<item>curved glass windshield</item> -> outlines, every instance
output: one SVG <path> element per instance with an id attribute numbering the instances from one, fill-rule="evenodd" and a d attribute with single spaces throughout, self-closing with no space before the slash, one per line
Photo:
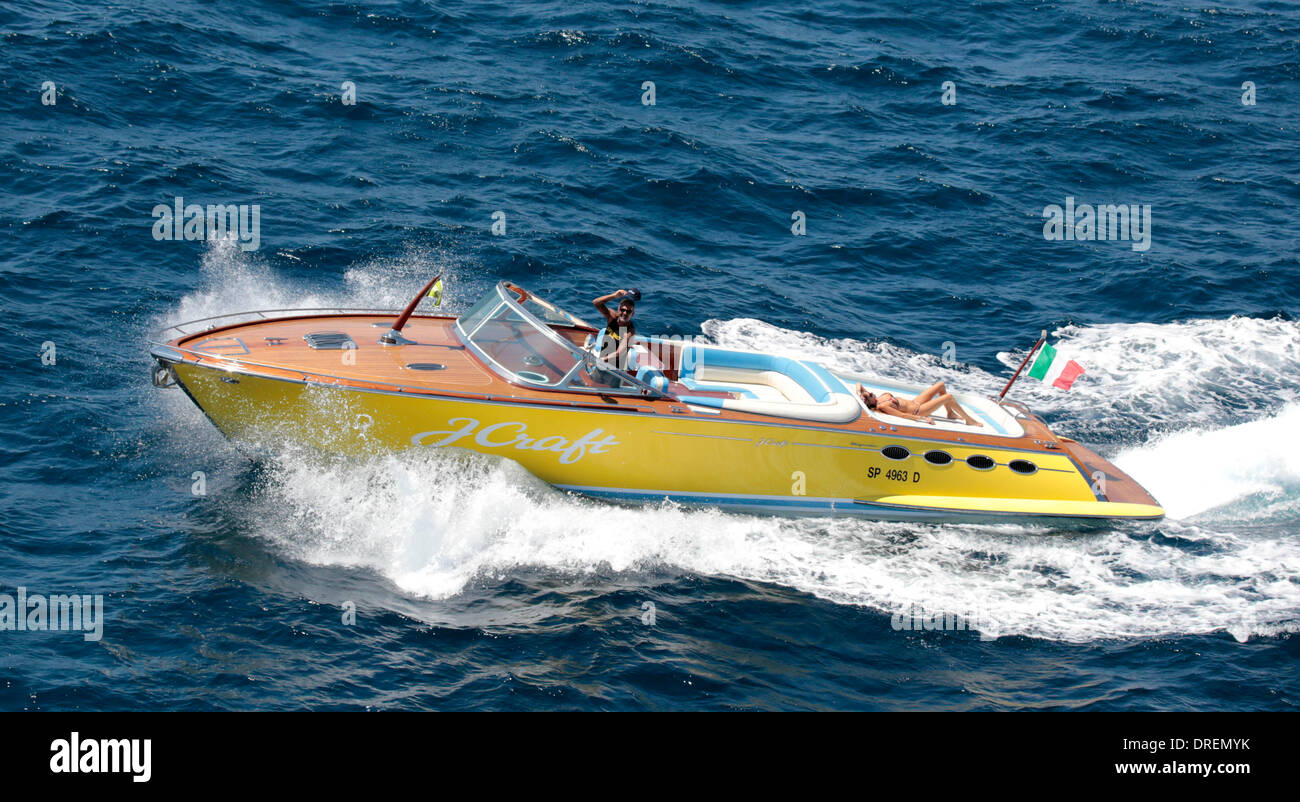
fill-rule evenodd
<path id="1" fill-rule="evenodd" d="M 583 328 L 595 328 L 575 316 L 530 293 L 527 300 L 520 303 L 521 307 L 545 324 L 568 326 Z"/>
<path id="2" fill-rule="evenodd" d="M 602 393 L 664 395 L 625 372 L 607 364 L 591 351 L 596 332 L 578 318 L 531 294 L 521 303 L 516 293 L 499 285 L 458 319 L 457 325 L 461 338 L 474 352 L 507 380 L 546 389 Z"/>

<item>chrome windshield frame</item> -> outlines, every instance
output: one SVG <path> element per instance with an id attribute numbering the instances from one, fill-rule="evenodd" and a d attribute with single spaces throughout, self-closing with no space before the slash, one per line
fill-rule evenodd
<path id="1" fill-rule="evenodd" d="M 531 381 L 499 363 L 479 346 L 461 324 L 462 317 L 456 318 L 455 327 L 456 334 L 471 352 L 509 382 L 538 390 L 620 396 L 658 398 L 677 400 L 673 394 L 655 388 L 625 371 L 609 366 L 600 365 L 601 360 L 593 354 L 573 344 L 522 306 L 503 280 L 494 287 L 498 303 L 493 304 L 493 311 L 475 326 L 474 334 L 505 305 L 554 344 L 568 351 L 575 358 L 575 364 L 554 384 Z M 577 371 L 585 367 L 616 373 L 619 380 L 631 384 L 640 391 L 612 387 L 604 388 L 587 387 L 571 384 Z M 529 292 L 530 297 L 580 324 L 579 319 Z M 482 297 L 472 308 L 477 308 L 484 302 Z"/>

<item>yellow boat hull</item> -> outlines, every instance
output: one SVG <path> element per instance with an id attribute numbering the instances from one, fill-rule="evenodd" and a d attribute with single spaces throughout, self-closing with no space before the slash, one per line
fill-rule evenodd
<path id="1" fill-rule="evenodd" d="M 239 439 L 284 438 L 331 452 L 365 454 L 454 446 L 513 459 L 541 479 L 560 488 L 603 498 L 644 501 L 662 500 L 786 514 L 861 514 L 876 518 L 925 519 L 982 518 L 1004 516 L 1085 519 L 1155 519 L 1164 516 L 1160 506 L 1102 500 L 1087 469 L 1070 453 L 995 447 L 882 432 L 840 431 L 823 426 L 731 420 L 698 415 L 664 415 L 649 407 L 621 406 L 618 411 L 559 404 L 519 403 L 502 396 L 477 399 L 340 386 L 327 381 L 295 381 L 183 360 L 167 365 L 176 380 L 225 435 Z M 990 470 L 974 470 L 963 459 L 974 454 L 990 456 L 997 464 Z M 1009 461 L 1030 456 L 1038 469 L 1029 475 L 1011 471 Z M 945 465 L 933 465 L 922 456 L 929 449 L 943 449 L 955 459 Z M 904 446 L 910 455 L 898 461 L 881 454 L 887 446 Z M 1118 470 L 1083 450 L 1110 471 Z"/>

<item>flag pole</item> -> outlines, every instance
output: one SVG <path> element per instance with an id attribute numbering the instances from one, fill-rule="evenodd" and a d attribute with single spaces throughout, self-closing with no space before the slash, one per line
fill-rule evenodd
<path id="1" fill-rule="evenodd" d="M 396 320 L 392 328 L 385 334 L 380 337 L 379 341 L 381 345 L 390 346 L 408 344 L 412 342 L 401 335 L 402 330 L 420 302 L 429 292 L 436 282 L 442 278 L 440 273 L 426 284 L 422 290 L 413 298 Z"/>
<path id="2" fill-rule="evenodd" d="M 1030 360 L 1041 346 L 1045 343 L 1047 332 L 1043 329 L 1038 340 L 1017 369 L 1015 373 L 1003 388 L 997 399 L 1000 404 L 1004 397 Z"/>

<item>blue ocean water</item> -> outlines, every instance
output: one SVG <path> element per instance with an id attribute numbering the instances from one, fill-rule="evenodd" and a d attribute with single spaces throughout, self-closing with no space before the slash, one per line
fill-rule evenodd
<path id="1" fill-rule="evenodd" d="M 1300 699 L 1300 334 L 1296 210 L 1300 201 L 1300 12 L 1291 2 L 779 3 L 145 2 L 125 5 L 35 1 L 0 7 L 0 324 L 10 361 L 0 380 L 0 592 L 104 594 L 103 640 L 62 632 L 0 632 L 2 709 L 1294 709 Z M 460 309 L 501 278 L 518 282 L 580 313 L 598 293 L 640 287 L 639 329 L 810 356 L 834 365 L 994 393 L 1043 327 L 1077 351 L 1089 373 L 1067 394 L 1025 382 L 1013 394 L 1135 475 L 1170 511 L 1161 524 L 1078 532 L 1031 525 L 966 526 L 765 518 L 671 507 L 614 507 L 553 491 L 508 462 L 430 454 L 341 462 L 286 451 L 251 459 L 225 441 L 181 393 L 151 388 L 147 341 L 163 325 L 246 309 L 330 305 L 399 307 L 437 271 L 447 274 L 447 307 Z M 260 247 L 154 239 L 152 209 L 180 196 L 190 203 L 260 205 Z M 1068 202 L 1151 206 L 1150 243 L 1044 240 L 1043 209 Z M 980 632 L 897 629 L 917 610 L 982 613 Z"/>

